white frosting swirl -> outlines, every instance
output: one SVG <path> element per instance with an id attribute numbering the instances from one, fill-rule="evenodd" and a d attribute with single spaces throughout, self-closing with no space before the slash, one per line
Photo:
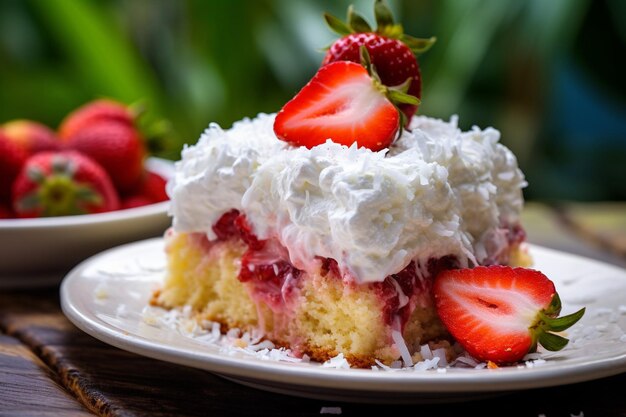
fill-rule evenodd
<path id="1" fill-rule="evenodd" d="M 496 236 L 501 224 L 517 224 L 523 204 L 522 189 L 526 184 L 513 154 L 498 142 L 500 134 L 496 129 L 459 131 L 455 117 L 449 123 L 421 116 L 413 118 L 410 132 L 405 131 L 389 151 L 373 152 L 366 148 L 346 147 L 330 141 L 311 149 L 293 147 L 277 139 L 273 132 L 274 115 L 261 114 L 254 120 L 245 119 L 226 131 L 212 124 L 194 146 L 186 147 L 176 167 L 176 175 L 168 185 L 174 229 L 187 232 L 205 232 L 210 240 L 216 237 L 211 228 L 223 213 L 235 208 L 245 213 L 254 231 L 260 239 L 277 238 L 287 249 L 292 263 L 298 268 L 307 270 L 319 267 L 316 257 L 335 258 L 341 269 L 359 282 L 375 282 L 401 270 L 412 260 L 425 261 L 431 257 L 455 255 L 463 262 L 480 262 L 488 257 L 488 240 Z"/>

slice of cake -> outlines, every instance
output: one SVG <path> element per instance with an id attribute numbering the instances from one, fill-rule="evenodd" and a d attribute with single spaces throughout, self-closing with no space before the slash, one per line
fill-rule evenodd
<path id="1" fill-rule="evenodd" d="M 324 65 L 315 76 L 279 113 L 242 120 L 226 131 L 213 123 L 194 146 L 185 147 L 173 178 L 168 185 L 174 226 L 166 234 L 168 269 L 163 286 L 155 295 L 152 303 L 167 308 L 190 306 L 199 320 L 219 322 L 224 330 L 261 331 L 270 341 L 321 362 L 341 354 L 355 367 L 369 367 L 377 362 L 388 364 L 400 359 L 406 364 L 420 360 L 421 346 L 444 347 L 452 358 L 454 341 L 438 316 L 432 289 L 434 279 L 441 270 L 488 265 L 517 265 L 529 262 L 523 247 L 525 236 L 520 220 L 525 182 L 514 155 L 499 142 L 499 132 L 492 128 L 461 131 L 454 116 L 449 122 L 415 115 L 419 99 L 419 67 L 413 53 L 399 40 L 380 35 L 386 27 L 371 33 L 347 35 L 331 48 Z M 424 50 L 429 44 L 413 38 L 407 42 Z M 386 12 L 377 1 L 377 12 Z M 378 21 L 393 25 L 387 17 Z M 397 65 L 386 65 L 391 58 Z"/>
<path id="2" fill-rule="evenodd" d="M 173 226 L 167 234 L 168 277 L 154 302 L 165 307 L 191 305 L 199 318 L 220 322 L 224 328 L 260 329 L 271 341 L 322 362 L 342 352 L 353 366 L 370 366 L 376 359 L 387 364 L 403 356 L 416 354 L 423 343 L 451 341 L 436 314 L 431 291 L 432 278 L 442 268 L 525 262 L 524 233 L 519 221 L 523 200 L 524 178 L 512 153 L 498 142 L 499 134 L 495 129 L 460 131 L 455 117 L 449 122 L 417 116 L 388 151 L 374 152 L 366 148 L 343 146 L 330 141 L 312 148 L 294 147 L 276 138 L 273 129 L 274 115 L 261 115 L 253 120 L 242 120 L 226 131 L 213 124 L 194 146 L 185 148 L 169 188 Z"/>

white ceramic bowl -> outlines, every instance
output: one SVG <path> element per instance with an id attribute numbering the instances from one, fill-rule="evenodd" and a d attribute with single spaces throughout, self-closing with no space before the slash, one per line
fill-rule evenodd
<path id="1" fill-rule="evenodd" d="M 0 288 L 20 288 L 58 284 L 66 273 L 81 261 L 106 249 L 122 244 L 162 235 L 172 222 L 168 214 L 168 201 L 150 205 L 98 214 L 30 219 L 0 219 Z M 170 178 L 173 173 L 173 162 L 157 158 L 149 158 L 146 162 L 147 169 L 159 174 L 165 178 Z"/>

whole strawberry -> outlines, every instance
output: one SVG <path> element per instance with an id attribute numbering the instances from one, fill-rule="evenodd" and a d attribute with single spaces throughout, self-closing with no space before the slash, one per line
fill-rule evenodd
<path id="1" fill-rule="evenodd" d="M 146 151 L 143 138 L 139 132 L 134 126 L 114 120 L 100 120 L 84 126 L 69 137 L 64 140 L 65 146 L 70 149 L 78 151 L 90 157 L 100 164 L 108 174 L 118 192 L 122 194 L 130 191 L 139 184 L 145 172 L 144 167 L 144 160 L 146 156 Z"/>
<path id="2" fill-rule="evenodd" d="M 14 181 L 20 171 L 28 156 L 28 155 L 24 149 L 12 140 L 10 139 L 0 129 L 0 202 L 10 202 L 11 188 Z"/>
<path id="3" fill-rule="evenodd" d="M 35 121 L 23 119 L 17 119 L 5 123 L 0 127 L 6 136 L 16 144 L 24 149 L 28 155 L 43 151 L 59 150 L 61 146 L 59 141 L 54 131 L 47 126 L 41 123 Z"/>
<path id="4" fill-rule="evenodd" d="M 469 269 L 445 270 L 437 275 L 433 288 L 437 312 L 450 334 L 476 359 L 501 364 L 510 364 L 522 360 L 527 353 L 536 351 L 538 344 L 551 351 L 561 350 L 569 340 L 555 333 L 565 330 L 577 322 L 585 312 L 584 308 L 570 315 L 559 317 L 561 309 L 561 302 L 553 282 L 540 272 L 532 269 L 493 265 L 488 267 L 482 266 Z"/>
<path id="5" fill-rule="evenodd" d="M 63 152 L 42 152 L 30 157 L 25 164 L 13 185 L 13 209 L 17 216 L 23 218 L 74 215 L 105 212 L 119 209 L 119 198 L 106 172 L 95 161 L 77 152 L 69 151 Z"/>
<path id="6" fill-rule="evenodd" d="M 68 114 L 61 123 L 58 130 L 59 137 L 63 140 L 67 140 L 78 132 L 91 125 L 97 122 L 106 121 L 115 121 L 129 126 L 133 126 L 139 113 L 136 109 L 111 99 L 97 99 L 87 103 Z"/>
<path id="7" fill-rule="evenodd" d="M 404 92 L 419 99 L 421 98 L 421 71 L 415 54 L 421 54 L 428 50 L 435 42 L 435 38 L 425 39 L 420 39 L 412 37 L 403 33 L 402 25 L 394 23 L 393 17 L 389 9 L 382 0 L 376 0 L 374 8 L 377 26 L 375 30 L 350 6 L 348 10 L 347 23 L 329 14 L 325 14 L 325 19 L 330 28 L 342 36 L 331 45 L 323 60 L 322 65 L 337 61 L 345 61 L 360 62 L 360 47 L 365 46 L 369 53 L 372 63 L 385 86 L 399 88 Z M 399 108 L 403 111 L 406 126 L 417 110 L 419 104 L 400 104 Z"/>

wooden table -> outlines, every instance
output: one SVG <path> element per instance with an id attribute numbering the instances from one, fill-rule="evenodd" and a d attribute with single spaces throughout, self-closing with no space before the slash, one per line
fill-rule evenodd
<path id="1" fill-rule="evenodd" d="M 626 416 L 626 373 L 589 382 L 503 394 L 490 399 L 446 404 L 394 405 L 368 405 L 309 399 L 275 394 L 239 385 L 207 372 L 158 361 L 123 351 L 98 341 L 75 328 L 64 316 L 59 307 L 58 288 L 0 291 L 0 416 L 210 416 L 245 415 L 310 416 L 323 414 L 362 415 L 391 415 L 395 414 L 444 417 L 465 415 L 490 416 L 568 417 L 573 416 Z M 529 204 L 524 214 L 524 220 L 531 242 L 592 257 L 624 267 L 626 263 L 626 206 L 621 204 L 565 205 L 556 209 L 537 204 Z"/>

